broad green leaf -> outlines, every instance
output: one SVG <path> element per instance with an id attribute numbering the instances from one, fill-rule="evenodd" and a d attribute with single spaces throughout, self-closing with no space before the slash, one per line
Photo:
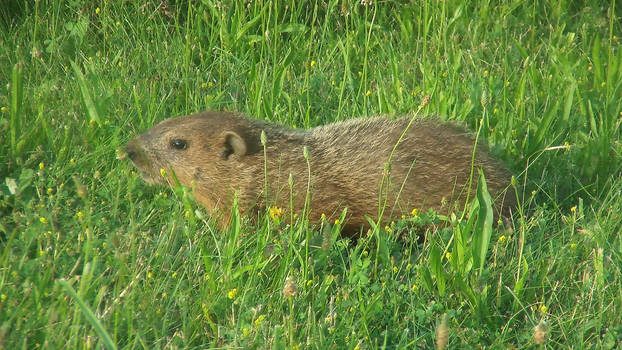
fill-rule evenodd
<path id="1" fill-rule="evenodd" d="M 94 102 L 94 100 L 89 90 L 85 79 L 83 74 L 81 70 L 72 59 L 71 65 L 77 78 L 81 93 L 82 101 L 85 107 L 90 120 L 95 121 L 99 125 L 101 125 L 101 121 L 100 117 L 99 112 Z"/>
<path id="2" fill-rule="evenodd" d="M 261 13 L 260 13 L 241 27 L 237 33 L 235 38 L 236 42 L 240 40 L 253 26 L 257 24 L 261 18 Z"/>
<path id="3" fill-rule="evenodd" d="M 445 277 L 443 273 L 441 258 L 441 252 L 438 246 L 433 246 L 430 253 L 429 261 L 431 270 L 436 280 L 439 293 L 442 297 L 445 293 Z"/>
<path id="4" fill-rule="evenodd" d="M 493 214 L 491 197 L 487 190 L 487 187 L 483 172 L 479 169 L 479 174 L 477 190 L 477 199 L 479 203 L 479 209 L 477 222 L 473 232 L 473 257 L 475 265 L 478 267 L 481 273 L 487 254 L 492 233 Z"/>
<path id="5" fill-rule="evenodd" d="M 303 24 L 295 23 L 286 23 L 288 24 L 283 24 L 279 26 L 278 25 L 277 31 L 280 33 L 302 33 L 306 31 L 308 27 Z"/>

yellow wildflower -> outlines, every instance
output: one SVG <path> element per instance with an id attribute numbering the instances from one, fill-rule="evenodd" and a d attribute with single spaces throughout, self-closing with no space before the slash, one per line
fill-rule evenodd
<path id="1" fill-rule="evenodd" d="M 231 290 L 228 293 L 228 298 L 232 300 L 235 299 L 236 296 L 238 291 L 237 292 L 237 288 L 235 288 Z"/>
<path id="2" fill-rule="evenodd" d="M 274 220 L 275 220 L 281 217 L 283 213 L 283 211 L 282 209 L 277 207 L 278 206 L 271 206 L 269 210 L 269 216 Z"/>
<path id="3" fill-rule="evenodd" d="M 255 326 L 257 326 L 257 327 L 261 325 L 266 316 L 262 314 L 261 316 L 260 314 L 254 322 Z"/>
<path id="4" fill-rule="evenodd" d="M 546 313 L 547 309 L 548 308 L 544 305 L 541 305 L 539 309 L 541 311 L 539 312 Z"/>

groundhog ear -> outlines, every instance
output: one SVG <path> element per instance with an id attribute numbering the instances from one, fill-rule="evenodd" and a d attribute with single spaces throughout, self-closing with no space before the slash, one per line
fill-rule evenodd
<path id="1" fill-rule="evenodd" d="M 246 141 L 238 134 L 234 132 L 229 131 L 224 133 L 224 150 L 222 155 L 224 159 L 228 159 L 230 155 L 234 154 L 238 156 L 244 156 L 247 152 L 247 148 Z"/>

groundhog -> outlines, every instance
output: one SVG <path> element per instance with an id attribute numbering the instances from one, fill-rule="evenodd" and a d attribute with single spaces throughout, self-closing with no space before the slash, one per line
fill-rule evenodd
<path id="1" fill-rule="evenodd" d="M 376 221 L 382 216 L 383 222 L 409 214 L 415 208 L 422 212 L 433 208 L 444 215 L 465 205 L 467 194 L 474 199 L 479 167 L 484 171 L 488 187 L 497 211 L 511 207 L 516 203 L 504 195 L 512 175 L 503 165 L 488 154 L 484 146 L 477 145 L 473 164 L 475 140 L 472 135 L 451 124 L 442 123 L 433 118 L 413 118 L 408 116 L 393 120 L 383 117 L 354 119 L 303 130 L 292 129 L 229 112 L 205 112 L 199 114 L 169 119 L 139 135 L 127 144 L 125 151 L 146 181 L 153 184 L 179 183 L 192 189 L 195 198 L 211 212 L 220 213 L 220 223 L 225 228 L 230 218 L 230 208 L 236 195 L 241 212 L 258 212 L 274 206 L 281 209 L 287 219 L 292 209 L 296 215 L 305 210 L 311 222 L 317 222 L 323 214 L 330 220 L 340 217 L 343 209 L 347 207 L 347 218 L 342 227 L 344 234 L 355 234 L 370 226 L 367 217 Z"/>

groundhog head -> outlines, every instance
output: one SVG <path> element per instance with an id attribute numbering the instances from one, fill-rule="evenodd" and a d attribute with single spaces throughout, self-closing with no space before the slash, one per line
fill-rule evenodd
<path id="1" fill-rule="evenodd" d="M 175 183 L 175 176 L 182 185 L 191 186 L 193 181 L 200 182 L 202 187 L 211 185 L 218 186 L 223 186 L 223 182 L 235 179 L 244 158 L 258 151 L 260 142 L 258 136 L 251 133 L 245 119 L 232 113 L 216 112 L 206 112 L 201 114 L 169 119 L 159 124 L 137 136 L 125 146 L 125 156 L 131 160 L 140 172 L 145 181 L 151 184 L 160 184 Z"/>

